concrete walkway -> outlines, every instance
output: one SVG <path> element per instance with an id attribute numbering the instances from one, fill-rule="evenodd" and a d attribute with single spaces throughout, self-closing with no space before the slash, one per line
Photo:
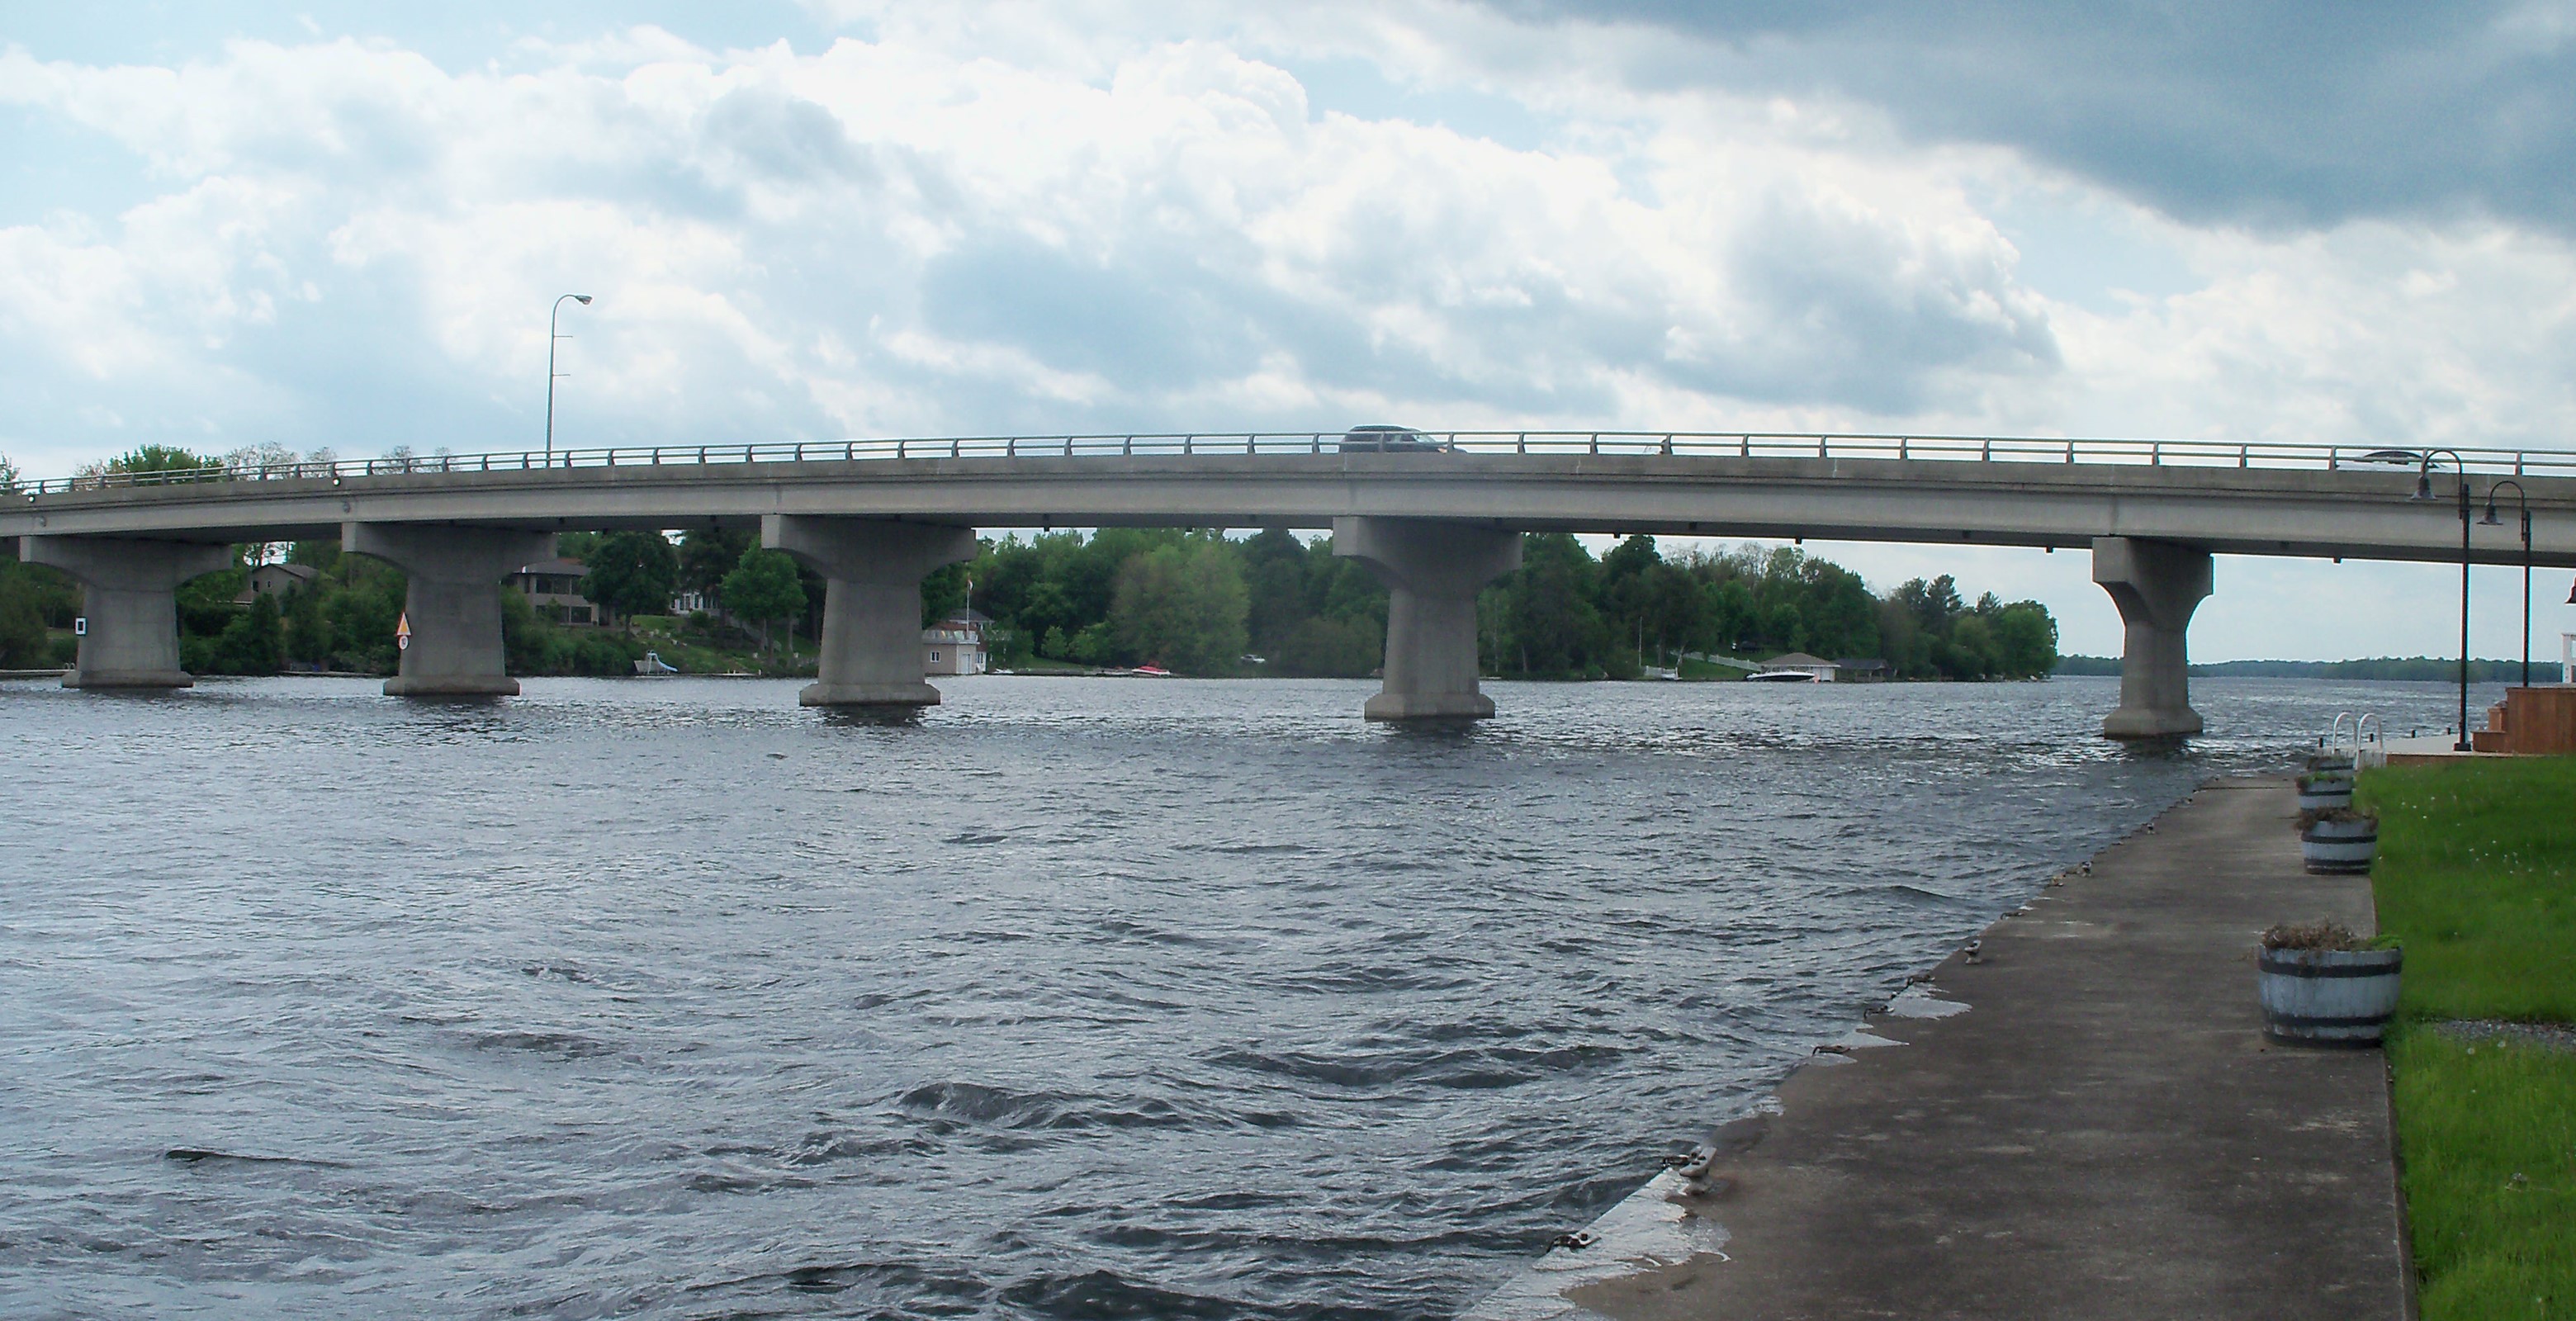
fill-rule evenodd
<path id="1" fill-rule="evenodd" d="M 1781 1113 L 1723 1133 L 1722 1184 L 1707 1198 L 1669 1202 L 1670 1173 L 1643 1195 L 1678 1213 L 1706 1251 L 1566 1288 L 1559 1297 L 1609 1318 L 2264 1318 L 2405 1318 L 2410 1305 L 2382 1054 L 2273 1045 L 2262 1034 L 2250 952 L 2259 930 L 2277 920 L 2331 918 L 2368 932 L 2373 912 L 2366 878 L 2305 876 L 2300 867 L 2286 780 L 2217 781 L 1984 935 L 1977 964 L 1955 955 L 1939 966 L 1933 990 L 1971 1008 L 1942 1018 L 1873 1016 L 1867 1030 L 1904 1046 L 1860 1049 L 1797 1072 L 1780 1093 Z"/>

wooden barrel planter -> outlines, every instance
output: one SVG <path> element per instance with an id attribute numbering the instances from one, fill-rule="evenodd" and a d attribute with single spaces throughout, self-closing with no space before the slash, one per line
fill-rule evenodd
<path id="1" fill-rule="evenodd" d="M 2403 950 L 2328 950 L 2263 948 L 2259 956 L 2259 993 L 2269 1035 L 2288 1041 L 2368 1045 L 2379 1042 L 2399 1000 Z"/>
<path id="2" fill-rule="evenodd" d="M 2300 776 L 2298 780 L 2298 806 L 2303 812 L 2346 807 L 2350 806 L 2354 789 L 2354 779 L 2349 771 L 2340 773 L 2318 772 Z"/>
<path id="3" fill-rule="evenodd" d="M 2301 814 L 2301 849 L 2305 870 L 2312 874 L 2368 874 L 2374 859 L 2378 824 L 2376 815 L 2347 808 L 2329 808 Z"/>

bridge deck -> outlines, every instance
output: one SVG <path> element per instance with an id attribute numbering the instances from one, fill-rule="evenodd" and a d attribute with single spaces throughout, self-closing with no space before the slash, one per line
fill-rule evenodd
<path id="1" fill-rule="evenodd" d="M 333 537 L 345 522 L 431 522 L 541 530 L 750 524 L 765 514 L 836 515 L 938 522 L 985 528 L 1129 525 L 1325 527 L 1352 515 L 1446 519 L 1531 530 L 2084 547 L 2097 537 L 2137 537 L 2238 554 L 2456 561 L 2461 531 L 2449 473 L 2436 476 L 2438 499 L 2414 501 L 2415 474 L 2383 467 L 2291 468 L 1659 453 L 1233 453 L 727 460 L 714 450 L 708 461 L 306 476 L 51 491 L 0 505 L 0 537 L 45 534 L 234 541 Z M 2576 567 L 2576 476 L 2524 476 L 2534 515 L 2534 562 Z M 2475 559 L 2511 563 L 2521 556 L 2515 506 L 2506 503 L 2506 525 L 2473 527 Z M 2481 499 L 2492 477 L 2472 474 Z"/>

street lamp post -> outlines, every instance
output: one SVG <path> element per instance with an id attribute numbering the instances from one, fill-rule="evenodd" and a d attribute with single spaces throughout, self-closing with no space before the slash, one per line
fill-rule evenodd
<path id="1" fill-rule="evenodd" d="M 2531 685 L 2529 652 L 2531 620 L 2532 521 L 2526 493 L 2518 481 L 2506 477 L 2491 484 L 2484 514 L 2480 521 L 2483 526 L 2501 526 L 2495 494 L 2500 487 L 2512 486 L 2516 492 L 2519 509 L 2521 543 L 2523 556 L 2523 638 L 2520 683 L 2526 688 Z"/>
<path id="2" fill-rule="evenodd" d="M 2461 529 L 2461 554 L 2460 657 L 2458 665 L 2458 723 L 2454 751 L 2471 751 L 2473 747 L 2468 728 L 2468 669 L 2470 638 L 2471 497 L 2464 464 L 2456 451 L 2445 449 L 2432 449 L 2421 452 L 2417 488 L 2412 498 L 2418 502 L 2435 499 L 2430 479 L 2436 455 L 2449 455 L 2458 478 L 2457 513 Z"/>
<path id="3" fill-rule="evenodd" d="M 551 467 L 552 445 L 552 424 L 554 412 L 554 382 L 559 376 L 556 367 L 556 350 L 560 339 L 565 337 L 557 331 L 557 320 L 562 302 L 568 298 L 586 306 L 593 301 L 592 296 L 580 294 L 562 294 L 555 300 L 550 310 L 549 329 L 549 360 L 545 428 L 545 447 L 548 466 Z"/>

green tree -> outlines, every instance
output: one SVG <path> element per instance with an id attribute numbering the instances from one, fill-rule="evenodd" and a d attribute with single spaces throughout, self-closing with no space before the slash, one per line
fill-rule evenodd
<path id="1" fill-rule="evenodd" d="M 189 580 L 176 589 L 175 596 L 183 639 L 190 635 L 209 640 L 218 638 L 233 621 L 241 616 L 243 607 L 236 602 L 247 586 L 249 570 L 236 556 L 235 562 L 227 568 Z"/>
<path id="2" fill-rule="evenodd" d="M 1577 539 L 1566 533 L 1533 533 L 1524 536 L 1523 567 L 1505 581 L 1502 623 L 1508 650 L 1498 660 L 1516 663 L 1521 674 L 1578 675 L 1599 666 L 1603 630 L 1594 600 L 1599 567 Z"/>
<path id="3" fill-rule="evenodd" d="M 2000 673 L 2008 677 L 2032 679 L 2054 671 L 2058 657 L 2058 633 L 2056 624 L 2044 606 L 2034 601 L 2019 601 L 2003 607 L 1995 614 L 1992 627 L 1997 645 Z"/>
<path id="4" fill-rule="evenodd" d="M 1709 641 L 1716 650 L 1737 651 L 1746 646 L 1755 627 L 1757 609 L 1751 589 L 1741 578 L 1731 578 L 1715 586 L 1708 594 Z"/>
<path id="5" fill-rule="evenodd" d="M 1955 677 L 1981 679 L 1993 676 L 1999 667 L 2000 651 L 1988 618 L 1971 614 L 1961 617 L 1952 629 L 1944 668 Z M 1936 659 L 1942 659 L 1943 653 L 1936 648 Z"/>
<path id="6" fill-rule="evenodd" d="M 1309 551 L 1307 545 L 1285 529 L 1269 528 L 1239 546 L 1248 598 L 1247 635 L 1250 647 L 1276 662 L 1287 648 L 1290 635 L 1313 616 L 1314 604 L 1309 598 Z"/>
<path id="7" fill-rule="evenodd" d="M 84 465 L 76 471 L 82 476 L 99 476 L 105 474 L 156 474 L 185 473 L 220 468 L 220 460 L 176 447 L 157 444 L 146 444 L 101 463 Z M 204 472 L 200 480 L 221 480 L 221 472 Z"/>
<path id="8" fill-rule="evenodd" d="M 719 588 L 730 613 L 760 621 L 763 649 L 770 647 L 770 623 L 775 620 L 790 619 L 805 608 L 808 594 L 799 579 L 795 562 L 782 552 L 755 547 L 746 551 L 734 570 L 724 577 Z"/>
<path id="9" fill-rule="evenodd" d="M 1079 663 L 1089 665 L 1104 665 L 1117 663 L 1131 658 L 1121 653 L 1111 624 L 1104 620 L 1085 627 L 1067 643 L 1065 650 L 1069 658 Z"/>
<path id="10" fill-rule="evenodd" d="M 324 613 L 324 590 L 317 586 L 296 590 L 290 594 L 286 608 L 285 651 L 289 660 L 308 664 L 325 664 L 329 658 L 330 632 Z M 504 593 L 514 597 L 518 593 Z"/>
<path id="11" fill-rule="evenodd" d="M 1826 658 L 1871 656 L 1880 647 L 1876 601 L 1861 578 L 1826 561 L 1809 559 L 1803 568 L 1807 590 L 1804 604 L 1803 643 L 1811 651 Z"/>
<path id="12" fill-rule="evenodd" d="M 1384 652 L 1382 625 L 1369 617 L 1332 618 L 1312 616 L 1298 622 L 1274 645 L 1268 658 L 1273 672 L 1293 676 L 1338 677 L 1366 677 L 1381 664 Z"/>
<path id="13" fill-rule="evenodd" d="M 22 489 L 22 480 L 19 468 L 4 454 L 0 454 L 0 493 L 16 494 Z"/>
<path id="14" fill-rule="evenodd" d="M 1229 544 L 1214 538 L 1194 538 L 1134 555 L 1123 564 L 1116 582 L 1110 620 L 1118 644 L 1129 654 L 1187 674 L 1233 673 L 1246 644 L 1247 595 L 1237 557 Z"/>
<path id="15" fill-rule="evenodd" d="M 658 615 L 666 612 L 678 582 L 679 559 L 668 539 L 658 532 L 622 531 L 604 536 L 584 562 L 587 569 L 580 588 L 585 599 L 629 621 L 636 615 Z"/>
<path id="16" fill-rule="evenodd" d="M 1965 608 L 1956 590 L 1954 579 L 1949 575 L 1942 575 L 1930 582 L 1917 578 L 1900 585 L 1893 598 L 1912 614 L 1923 631 L 1934 636 L 1946 635 Z"/>
<path id="17" fill-rule="evenodd" d="M 683 589 L 721 599 L 721 582 L 738 565 L 744 553 L 753 547 L 757 539 L 752 531 L 710 527 L 689 529 L 683 533 L 679 553 L 679 584 Z"/>
<path id="18" fill-rule="evenodd" d="M 15 565 L 0 566 L 0 669 L 29 669 L 50 667 L 51 648 L 38 596 Z"/>
<path id="19" fill-rule="evenodd" d="M 250 606 L 229 622 L 215 641 L 210 662 L 213 672 L 240 675 L 274 675 L 281 669 L 284 657 L 284 635 L 281 616 L 274 594 L 264 593 L 256 595 Z"/>
<path id="20" fill-rule="evenodd" d="M 922 605 L 922 624 L 926 628 L 968 605 L 969 587 L 974 563 L 968 562 L 941 566 L 926 575 L 921 585 Z"/>

